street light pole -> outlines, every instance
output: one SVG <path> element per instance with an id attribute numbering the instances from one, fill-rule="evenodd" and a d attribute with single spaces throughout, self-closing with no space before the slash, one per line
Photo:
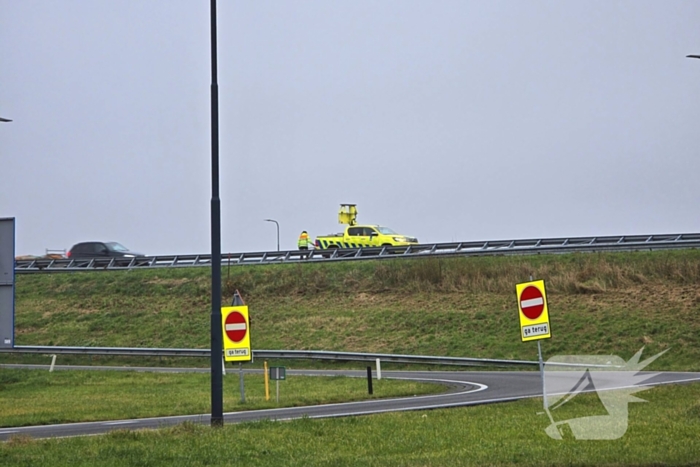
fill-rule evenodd
<path id="1" fill-rule="evenodd" d="M 211 343 L 210 361 L 211 365 L 211 426 L 223 426 L 223 379 L 222 356 L 223 344 L 221 306 L 221 223 L 219 189 L 219 141 L 217 59 L 216 0 L 210 0 L 211 64 L 212 83 L 211 88 L 211 165 L 212 183 L 211 212 L 211 258 L 212 262 L 211 279 L 211 319 L 210 323 Z"/>
<path id="2" fill-rule="evenodd" d="M 269 222 L 273 222 L 276 224 L 277 234 L 277 251 L 280 251 L 279 231 L 279 224 L 276 220 L 272 219 L 265 219 L 263 220 Z"/>

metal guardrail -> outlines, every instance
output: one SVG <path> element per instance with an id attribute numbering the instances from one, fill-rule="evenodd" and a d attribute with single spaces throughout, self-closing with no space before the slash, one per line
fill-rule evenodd
<path id="1" fill-rule="evenodd" d="M 413 246 L 335 249 L 302 251 L 298 250 L 267 252 L 228 253 L 222 254 L 222 266 L 235 265 L 277 264 L 295 262 L 309 262 L 417 257 L 434 256 L 470 256 L 585 252 L 653 250 L 700 248 L 700 233 L 680 234 L 633 235 L 589 237 L 571 237 L 531 239 L 459 242 L 412 245 Z M 133 258 L 63 259 L 38 258 L 15 261 L 15 273 L 34 273 L 137 269 L 211 266 L 211 254 L 191 254 L 187 255 L 164 255 Z"/>
<path id="2" fill-rule="evenodd" d="M 261 358 L 300 359 L 346 361 L 373 362 L 377 360 L 384 362 L 418 364 L 443 365 L 470 366 L 537 366 L 539 362 L 533 361 L 494 359 L 430 356 L 420 356 L 396 354 L 385 354 L 315 351 L 284 351 L 262 350 L 253 352 L 254 356 Z"/>
<path id="3" fill-rule="evenodd" d="M 321 351 L 269 350 L 253 350 L 253 358 L 272 359 L 307 359 L 316 360 L 339 361 L 374 362 L 378 359 L 384 362 L 417 364 L 468 366 L 538 366 L 538 361 L 490 359 L 410 355 L 340 352 Z M 67 354 L 126 356 L 176 357 L 195 357 L 210 358 L 210 349 L 182 349 L 148 348 L 87 347 L 45 346 L 15 346 L 10 349 L 0 349 L 0 353 L 20 353 L 50 355 Z"/>
<path id="4" fill-rule="evenodd" d="M 0 348 L 0 354 L 6 353 L 47 354 L 67 354 L 126 356 L 177 357 L 210 357 L 210 349 L 188 349 L 166 348 L 139 348 L 117 347 L 88 347 L 66 346 L 26 346 L 16 345 L 11 348 Z"/>

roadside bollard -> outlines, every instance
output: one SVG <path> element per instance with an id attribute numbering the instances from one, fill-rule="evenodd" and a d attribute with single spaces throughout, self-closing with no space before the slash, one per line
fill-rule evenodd
<path id="1" fill-rule="evenodd" d="M 373 394 L 372 379 L 372 377 L 371 366 L 367 366 L 367 370 L 368 388 L 368 394 L 371 395 Z"/>

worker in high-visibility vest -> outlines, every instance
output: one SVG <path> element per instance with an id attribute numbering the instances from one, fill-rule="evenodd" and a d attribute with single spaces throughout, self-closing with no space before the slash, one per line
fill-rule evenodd
<path id="1" fill-rule="evenodd" d="M 304 230 L 300 235 L 298 241 L 298 249 L 301 250 L 308 250 L 310 245 L 312 244 L 312 242 L 307 232 L 307 231 Z"/>

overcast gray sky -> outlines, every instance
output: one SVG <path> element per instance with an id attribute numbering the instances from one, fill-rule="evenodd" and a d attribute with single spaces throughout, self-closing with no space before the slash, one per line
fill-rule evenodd
<path id="1" fill-rule="evenodd" d="M 291 1 L 218 1 L 222 251 L 259 251 L 276 249 L 275 225 L 262 220 L 269 217 L 279 221 L 281 249 L 292 249 L 302 228 L 314 236 L 342 230 L 336 218 L 340 203 L 357 203 L 360 222 L 386 225 L 425 242 L 566 236 L 700 232 L 700 170 L 698 127 L 700 117 L 700 61 L 684 58 L 700 51 L 700 1 Z M 211 195 L 209 2 L 205 0 L 0 0 L 0 115 L 15 121 L 0 124 L 0 217 L 16 217 L 16 254 L 42 254 L 45 248 L 62 249 L 82 240 L 115 240 L 146 254 L 203 253 L 210 251 L 210 201 Z"/>

